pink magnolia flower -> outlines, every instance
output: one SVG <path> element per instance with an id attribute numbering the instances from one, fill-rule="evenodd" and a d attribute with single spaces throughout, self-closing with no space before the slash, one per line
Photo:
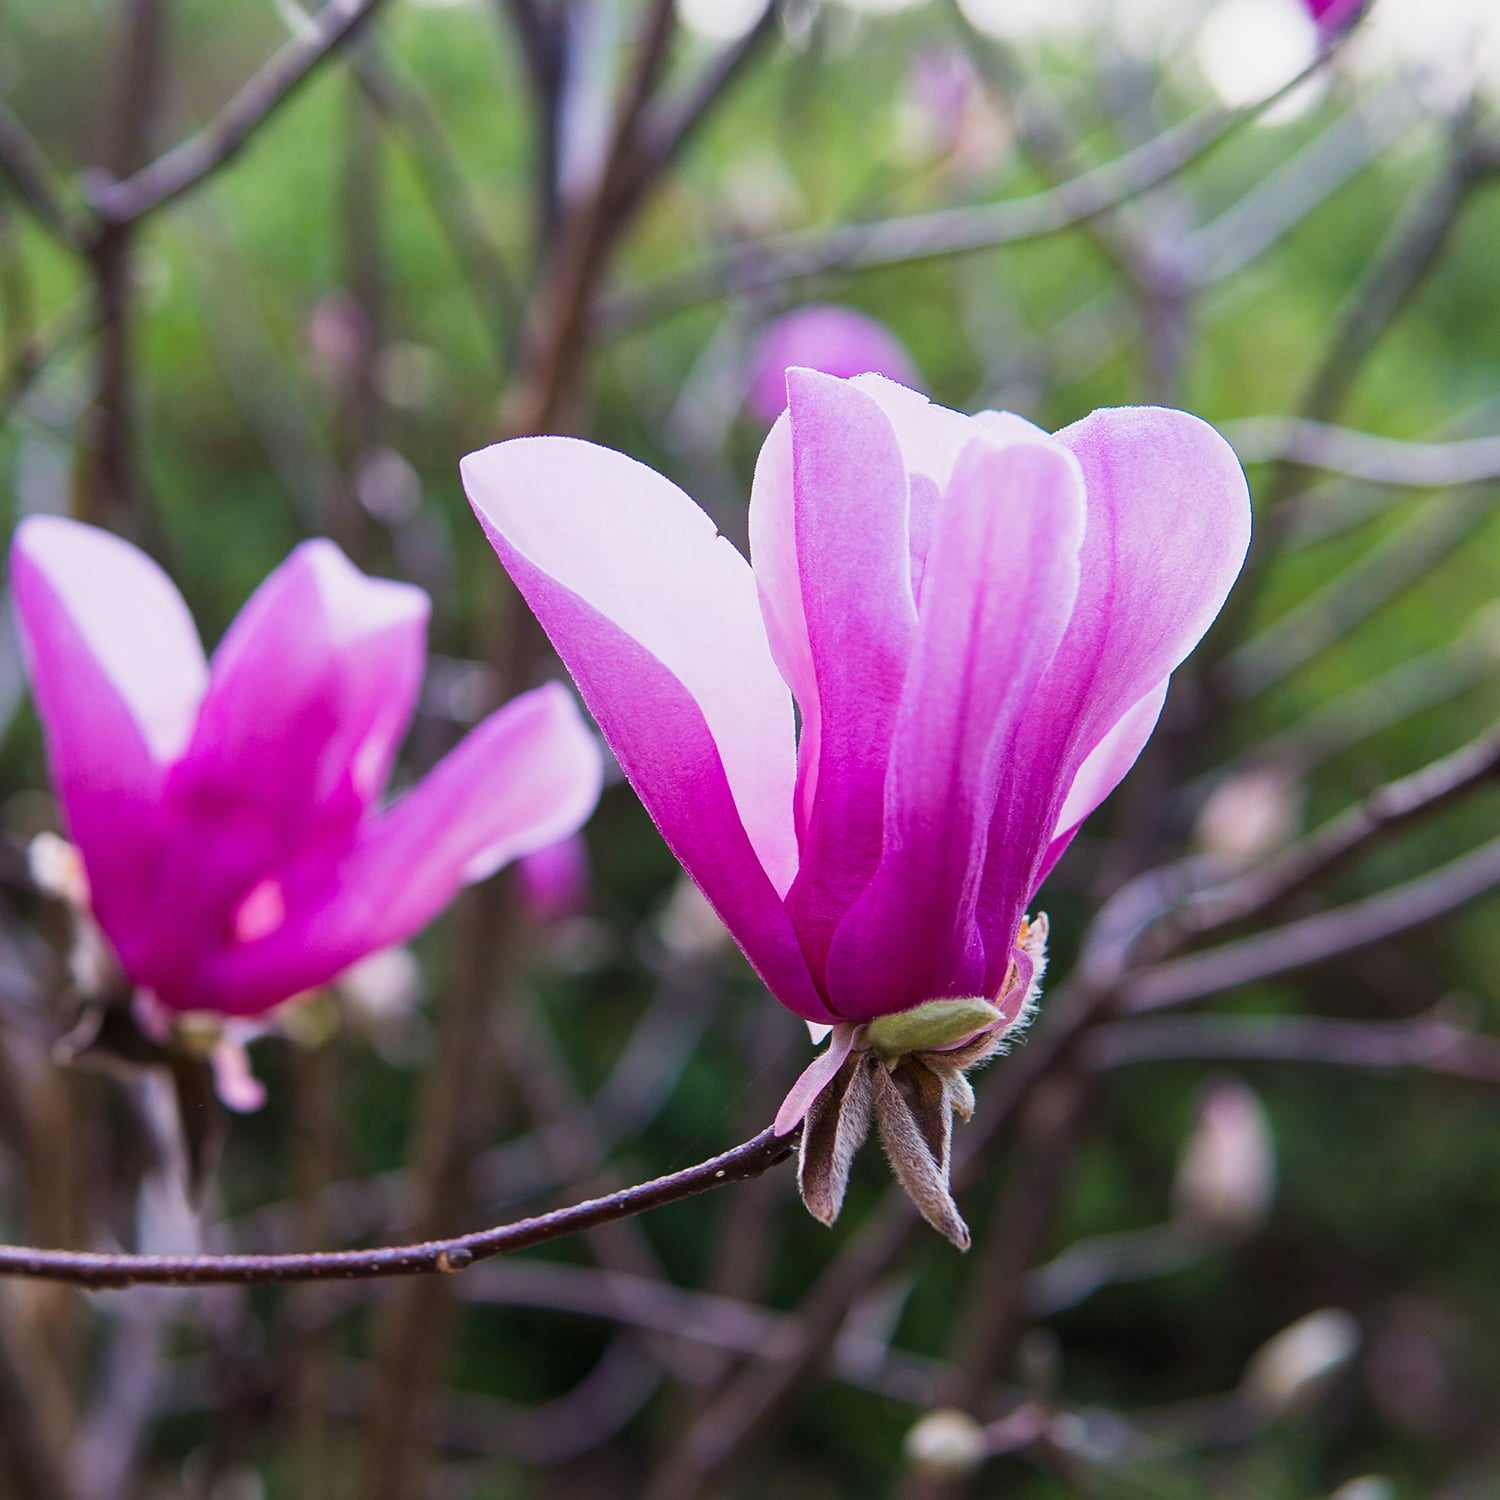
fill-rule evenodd
<path id="1" fill-rule="evenodd" d="M 543 925 L 582 913 L 588 903 L 591 881 L 587 844 L 581 834 L 575 834 L 523 856 L 517 863 L 516 878 L 523 908 L 534 922 Z"/>
<path id="2" fill-rule="evenodd" d="M 973 1105 L 960 1076 L 981 1031 L 1002 1035 L 1030 1002 L 1045 928 L 1024 918 L 1036 891 L 1081 824 L 1133 764 L 1158 718 L 1171 674 L 1214 618 L 1242 563 L 1250 532 L 1247 488 L 1232 450 L 1210 426 L 1182 412 L 1151 408 L 1102 410 L 1053 436 L 1008 413 L 963 417 L 877 375 L 843 381 L 802 369 L 788 373 L 789 409 L 767 436 L 749 502 L 752 568 L 683 492 L 639 462 L 577 440 L 546 436 L 501 443 L 464 460 L 465 487 L 493 545 L 555 644 L 650 814 L 775 996 L 802 1018 L 834 1027 L 834 1042 L 789 1098 L 777 1126 L 789 1129 L 864 1047 L 895 1068 L 917 1053 L 961 1114 Z"/>
<path id="3" fill-rule="evenodd" d="M 787 407 L 786 374 L 789 368 L 804 367 L 842 378 L 868 373 L 883 375 L 910 387 L 920 384 L 913 362 L 903 345 L 885 325 L 858 311 L 831 303 L 803 306 L 771 322 L 761 334 L 753 356 L 747 406 L 753 417 L 769 426 Z"/>
<path id="4" fill-rule="evenodd" d="M 423 669 L 428 599 L 413 586 L 365 577 L 327 540 L 304 543 L 256 590 L 208 663 L 183 600 L 154 561 L 112 534 L 68 520 L 38 517 L 23 521 L 11 547 L 11 583 L 54 784 L 85 867 L 90 906 L 130 981 L 167 1009 L 251 1016 L 332 979 L 356 960 L 413 934 L 438 914 L 462 886 L 574 831 L 593 810 L 600 784 L 600 755 L 569 694 L 555 683 L 523 695 L 484 721 L 417 786 L 386 809 L 378 806 L 415 703 Z"/>
<path id="5" fill-rule="evenodd" d="M 1323 36 L 1330 37 L 1347 28 L 1360 18 L 1367 5 L 1367 0 L 1304 0 L 1305 9 Z"/>

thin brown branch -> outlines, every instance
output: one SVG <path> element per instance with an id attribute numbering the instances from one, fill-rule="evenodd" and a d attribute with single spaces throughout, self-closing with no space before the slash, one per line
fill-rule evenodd
<path id="1" fill-rule="evenodd" d="M 621 201 L 634 204 L 686 147 L 722 97 L 777 31 L 779 8 L 775 0 L 769 0 L 759 18 L 742 36 L 728 46 L 710 63 L 680 99 L 660 104 L 645 113 L 640 124 L 637 158 L 628 165 L 626 177 L 616 190 Z"/>
<path id="2" fill-rule="evenodd" d="M 605 1196 L 504 1225 L 450 1238 L 373 1249 L 278 1255 L 139 1255 L 0 1246 L 0 1275 L 63 1282 L 87 1288 L 152 1285 L 260 1284 L 407 1276 L 457 1272 L 480 1260 L 554 1240 L 663 1206 L 727 1184 L 752 1179 L 787 1159 L 796 1143 L 793 1137 L 778 1137 L 768 1128 L 747 1142 L 696 1165 Z"/>
<path id="3" fill-rule="evenodd" d="M 839 271 L 850 272 L 979 251 L 1045 236 L 1082 225 L 1178 175 L 1323 65 L 1326 52 L 1298 77 L 1254 104 L 1232 111 L 1212 111 L 1185 122 L 1115 160 L 1041 193 L 995 203 L 929 212 L 864 224 L 803 230 L 727 249 L 682 273 L 674 273 L 616 303 L 604 313 L 602 324 L 617 330 L 638 326 L 711 300 Z"/>
<path id="4" fill-rule="evenodd" d="M 1500 729 L 1494 729 L 1451 754 L 1379 789 L 1267 864 L 1194 899 L 1171 921 L 1169 930 L 1176 940 L 1242 921 L 1265 912 L 1323 878 L 1369 848 L 1372 843 L 1446 807 L 1456 799 L 1500 778 Z"/>
<path id="5" fill-rule="evenodd" d="M 1417 108 L 1402 97 L 1387 93 L 1355 106 L 1285 161 L 1214 219 L 1192 234 L 1183 251 L 1195 283 L 1204 287 L 1224 282 L 1246 268 L 1329 200 L 1336 191 L 1384 153 L 1422 117 Z"/>
<path id="6" fill-rule="evenodd" d="M 1202 1016 L 1156 1017 L 1116 1021 L 1096 1028 L 1080 1049 L 1081 1064 L 1096 1071 L 1166 1061 L 1252 1062 L 1313 1064 L 1381 1071 L 1412 1070 L 1500 1088 L 1500 1039 L 1476 1035 L 1439 1011 L 1401 1021 L 1367 1021 L 1295 1016 Z"/>
<path id="7" fill-rule="evenodd" d="M 19 199 L 39 222 L 63 243 L 76 248 L 78 242 L 76 229 L 53 170 L 40 147 L 22 122 L 4 102 L 0 99 L 0 176 L 8 181 Z"/>
<path id="8" fill-rule="evenodd" d="M 1171 1008 L 1318 964 L 1428 924 L 1459 909 L 1500 884 L 1500 839 L 1493 839 L 1468 854 L 1415 879 L 1363 900 L 1199 953 L 1154 965 L 1123 984 L 1120 1008 L 1134 1012 Z"/>
<path id="9" fill-rule="evenodd" d="M 283 105 L 319 66 L 373 16 L 383 0 L 328 0 L 302 33 L 283 46 L 230 100 L 207 126 L 130 176 L 94 186 L 89 195 L 96 214 L 106 223 L 134 223 L 182 195 L 235 156 L 255 133 Z"/>
<path id="10" fill-rule="evenodd" d="M 1435 179 L 1414 192 L 1406 208 L 1347 297 L 1319 363 L 1297 408 L 1299 418 L 1326 423 L 1337 415 L 1371 352 L 1438 262 L 1450 236 L 1475 190 L 1500 171 L 1500 155 L 1493 142 L 1475 138 L 1473 118 L 1466 116 L 1455 123 L 1446 163 Z M 1235 675 L 1227 658 L 1246 632 L 1272 564 L 1285 543 L 1295 512 L 1286 504 L 1305 471 L 1289 460 L 1275 468 L 1257 496 L 1258 528 L 1245 571 L 1197 657 L 1208 688 L 1206 706 L 1213 707 L 1233 695 Z"/>
<path id="11" fill-rule="evenodd" d="M 1492 486 L 1475 485 L 1433 496 L 1352 563 L 1235 650 L 1219 669 L 1224 688 L 1242 700 L 1257 697 L 1301 669 L 1408 590 L 1422 582 L 1496 512 L 1497 497 Z"/>
<path id="12" fill-rule="evenodd" d="M 1243 462 L 1292 462 L 1304 468 L 1325 470 L 1380 485 L 1425 488 L 1467 484 L 1500 477 L 1500 437 L 1493 436 L 1445 442 L 1405 441 L 1297 417 L 1256 417 L 1220 424 Z"/>
<path id="13" fill-rule="evenodd" d="M 350 53 L 350 61 L 370 97 L 397 130 L 416 167 L 419 184 L 491 330 L 497 350 L 506 348 L 520 315 L 520 298 L 510 271 L 487 226 L 453 146 L 426 93 L 371 38 Z"/>

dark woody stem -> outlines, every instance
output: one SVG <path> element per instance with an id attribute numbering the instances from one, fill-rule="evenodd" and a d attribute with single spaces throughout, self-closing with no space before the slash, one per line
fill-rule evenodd
<path id="1" fill-rule="evenodd" d="M 475 1262 L 610 1223 L 728 1184 L 756 1178 L 789 1157 L 796 1143 L 796 1132 L 778 1137 L 769 1127 L 745 1143 L 689 1168 L 605 1196 L 518 1221 L 447 1239 L 362 1250 L 292 1254 L 243 1254 L 172 1256 L 101 1253 L 0 1246 L 0 1275 L 62 1282 L 87 1288 L 109 1288 L 139 1284 L 165 1285 L 252 1284 L 395 1277 L 458 1272 Z"/>

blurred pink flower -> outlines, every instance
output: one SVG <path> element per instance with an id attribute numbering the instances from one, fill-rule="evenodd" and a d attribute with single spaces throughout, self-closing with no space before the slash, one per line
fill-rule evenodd
<path id="1" fill-rule="evenodd" d="M 875 319 L 849 308 L 828 304 L 814 304 L 797 309 L 770 323 L 761 333 L 752 359 L 747 408 L 755 418 L 769 426 L 787 407 L 786 371 L 801 366 L 841 378 L 873 372 L 914 388 L 921 382 L 908 352 L 891 331 Z"/>
<path id="2" fill-rule="evenodd" d="M 907 68 L 906 89 L 913 106 L 928 131 L 934 150 L 943 154 L 951 152 L 959 146 L 966 118 L 974 101 L 982 95 L 982 83 L 976 67 L 966 52 L 956 47 L 927 48 L 915 56 Z"/>
<path id="3" fill-rule="evenodd" d="M 1303 4 L 1322 35 L 1326 37 L 1346 29 L 1361 17 L 1368 0 L 1303 0 Z"/>
<path id="4" fill-rule="evenodd" d="M 543 924 L 578 915 L 587 905 L 590 887 L 590 871 L 587 845 L 581 834 L 575 834 L 524 855 L 517 863 L 516 877 L 523 906 L 533 922 Z"/>
<path id="5" fill-rule="evenodd" d="M 549 634 L 656 824 L 779 1000 L 813 1023 L 863 1023 L 947 996 L 1023 1004 L 1035 955 L 1022 950 L 1023 917 L 1037 889 L 1082 822 L 1131 767 L 1158 718 L 1171 674 L 1211 623 L 1243 561 L 1251 520 L 1245 481 L 1229 444 L 1197 417 L 1158 408 L 1104 409 L 1053 436 L 1012 414 L 959 415 L 876 375 L 844 381 L 801 368 L 789 372 L 790 408 L 767 436 L 749 502 L 753 570 L 683 491 L 639 462 L 582 441 L 548 436 L 503 442 L 464 459 L 464 485 L 492 544 Z"/>
<path id="6" fill-rule="evenodd" d="M 521 696 L 483 722 L 415 788 L 385 810 L 378 807 L 421 682 L 429 603 L 417 587 L 365 577 L 327 540 L 304 543 L 259 587 L 208 663 L 180 594 L 152 560 L 107 532 L 58 517 L 23 521 L 11 547 L 12 588 L 54 784 L 85 867 L 92 910 L 130 980 L 166 1008 L 251 1016 L 332 979 L 360 957 L 408 937 L 435 917 L 463 885 L 576 830 L 593 809 L 601 780 L 599 753 L 568 692 L 555 683 Z"/>

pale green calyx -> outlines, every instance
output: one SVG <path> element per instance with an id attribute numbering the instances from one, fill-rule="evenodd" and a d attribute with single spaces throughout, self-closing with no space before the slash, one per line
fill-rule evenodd
<path id="1" fill-rule="evenodd" d="M 961 997 L 931 1000 L 908 1010 L 881 1016 L 866 1024 L 859 1046 L 889 1065 L 914 1052 L 925 1052 L 953 1047 L 1002 1021 L 1002 1012 L 986 999 Z"/>
<path id="2" fill-rule="evenodd" d="M 803 1203 L 818 1221 L 831 1225 L 841 1212 L 854 1156 L 874 1125 L 895 1177 L 924 1218 L 960 1250 L 969 1248 L 969 1231 L 953 1199 L 949 1180 L 953 1115 L 969 1120 L 976 1102 L 967 1072 L 1003 1052 L 1029 1019 L 1045 968 L 1048 925 L 1044 914 L 1020 923 L 1013 958 L 994 1003 L 981 997 L 940 998 L 861 1024 L 845 1022 L 833 1029 L 829 1048 L 803 1075 L 783 1106 L 792 1126 L 802 1118 L 798 1180 Z"/>

